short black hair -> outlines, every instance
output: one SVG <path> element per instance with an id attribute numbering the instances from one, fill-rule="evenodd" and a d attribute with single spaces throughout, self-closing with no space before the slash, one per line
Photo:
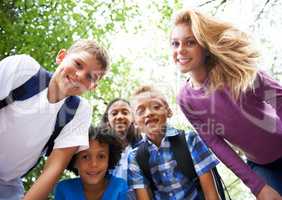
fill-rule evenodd
<path id="1" fill-rule="evenodd" d="M 123 146 L 122 141 L 117 135 L 114 130 L 106 126 L 102 126 L 94 127 L 91 125 L 89 129 L 89 141 L 93 140 L 97 140 L 99 143 L 108 144 L 109 146 L 109 155 L 108 172 L 110 168 L 111 169 L 114 169 L 115 167 L 118 163 L 121 157 L 121 154 L 123 150 Z M 77 175 L 79 175 L 78 171 L 75 167 L 75 164 L 77 157 L 78 154 L 75 154 L 72 158 L 68 165 L 67 169 L 73 172 Z"/>
<path id="2" fill-rule="evenodd" d="M 134 124 L 132 122 L 127 130 L 126 137 L 126 138 L 130 145 L 135 146 L 142 138 L 141 134 L 139 130 L 140 129 L 135 128 Z M 100 124 L 103 126 L 109 126 L 108 112 L 111 106 L 116 102 L 121 101 L 127 104 L 131 107 L 130 102 L 122 98 L 116 98 L 109 102 L 104 113 L 103 112 L 102 118 Z"/>

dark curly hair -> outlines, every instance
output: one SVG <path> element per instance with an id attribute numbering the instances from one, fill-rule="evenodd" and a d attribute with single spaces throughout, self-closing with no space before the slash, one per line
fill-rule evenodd
<path id="1" fill-rule="evenodd" d="M 131 146 L 136 146 L 138 142 L 142 139 L 141 133 L 140 133 L 139 129 L 135 128 L 133 123 L 131 123 L 127 130 L 126 138 L 128 142 Z M 108 112 L 111 106 L 116 102 L 120 101 L 124 102 L 130 106 L 131 108 L 130 102 L 126 100 L 121 98 L 116 98 L 109 102 L 104 113 L 103 112 L 102 118 L 100 124 L 102 126 L 109 126 Z"/>
<path id="2" fill-rule="evenodd" d="M 109 146 L 109 155 L 108 172 L 110 168 L 111 169 L 114 169 L 115 167 L 118 163 L 121 157 L 121 154 L 123 150 L 123 145 L 122 141 L 117 135 L 114 130 L 107 126 L 102 126 L 94 127 L 91 125 L 89 129 L 89 141 L 93 140 L 97 140 L 100 143 L 108 144 Z M 77 175 L 79 175 L 78 172 L 79 171 L 75 168 L 75 164 L 77 157 L 78 154 L 75 154 L 72 158 L 67 168 L 69 170 L 73 172 Z"/>

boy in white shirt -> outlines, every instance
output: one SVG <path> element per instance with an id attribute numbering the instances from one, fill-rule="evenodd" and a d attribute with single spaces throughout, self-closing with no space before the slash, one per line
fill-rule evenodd
<path id="1" fill-rule="evenodd" d="M 37 94 L 23 101 L 15 101 L 0 110 L 0 200 L 17 200 L 23 198 L 23 189 L 21 178 L 36 162 L 42 153 L 42 150 L 52 134 L 56 121 L 57 114 L 67 98 L 71 96 L 80 95 L 86 91 L 95 89 L 99 80 L 101 79 L 109 65 L 108 56 L 104 49 L 97 46 L 96 42 L 92 40 L 79 40 L 67 50 L 61 49 L 56 58 L 56 62 L 59 66 L 51 77 L 48 87 Z M 72 120 L 64 126 L 58 137 L 54 140 L 54 146 L 41 175 L 31 188 L 25 195 L 24 200 L 39 200 L 47 198 L 48 194 L 52 189 L 74 153 L 88 148 L 88 137 L 87 133 L 91 122 L 92 111 L 90 106 L 85 99 L 79 97 L 80 101 L 78 107 Z M 10 92 L 22 85 L 39 71 L 41 67 L 32 57 L 25 55 L 18 55 L 8 57 L 0 61 L 0 101 L 9 96 Z"/>

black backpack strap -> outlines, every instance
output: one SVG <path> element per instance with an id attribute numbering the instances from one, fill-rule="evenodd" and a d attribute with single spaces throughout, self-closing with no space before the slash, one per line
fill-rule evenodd
<path id="1" fill-rule="evenodd" d="M 195 182 L 198 177 L 196 173 L 192 159 L 186 140 L 184 131 L 182 132 L 181 130 L 181 133 L 177 135 L 169 137 L 168 138 L 171 144 L 171 148 L 173 152 L 174 157 L 177 163 L 177 167 L 190 181 Z"/>
<path id="2" fill-rule="evenodd" d="M 62 106 L 59 111 L 57 115 L 55 126 L 54 130 L 51 136 L 45 146 L 43 150 L 43 152 L 46 148 L 46 156 L 49 156 L 53 149 L 55 139 L 57 138 L 61 131 L 67 123 L 69 123 L 73 118 L 79 105 L 80 101 L 79 97 L 75 96 L 71 96 L 67 98 Z"/>
<path id="3" fill-rule="evenodd" d="M 15 101 L 22 101 L 27 99 L 39 93 L 43 90 L 48 87 L 52 74 L 47 71 L 43 68 L 40 68 L 37 73 L 27 80 L 24 84 L 13 90 L 12 90 L 6 98 L 0 101 L 0 109 L 14 102 Z"/>
<path id="4" fill-rule="evenodd" d="M 176 168 L 180 171 L 187 177 L 189 181 L 193 183 L 197 189 L 201 197 L 201 199 L 204 199 L 202 188 L 201 188 L 198 176 L 196 173 L 190 151 L 189 152 L 187 141 L 186 143 L 185 133 L 182 129 L 180 133 L 180 134 L 174 136 L 168 137 L 168 138 L 170 142 L 172 151 L 173 151 L 173 155 L 177 163 L 177 164 Z"/>
<path id="5" fill-rule="evenodd" d="M 216 167 L 215 166 L 212 170 L 213 176 L 216 184 L 217 190 L 221 198 L 221 200 L 226 200 L 224 189 L 224 186 L 225 188 L 226 192 L 230 200 L 231 200 L 231 198 L 228 192 L 226 187 L 225 187 L 224 183 L 219 173 L 218 172 Z"/>
<path id="6" fill-rule="evenodd" d="M 157 189 L 152 178 L 151 171 L 150 173 L 149 159 L 149 155 L 148 146 L 147 142 L 142 142 L 138 147 L 136 154 L 136 160 L 139 166 L 145 177 L 149 182 L 150 185 L 149 185 L 152 192 L 153 194 L 156 189 Z"/>
<path id="7" fill-rule="evenodd" d="M 43 152 L 46 150 L 45 156 L 49 156 L 53 149 L 55 139 L 57 138 L 61 131 L 67 123 L 69 123 L 73 118 L 79 105 L 80 101 L 79 97 L 75 96 L 71 96 L 67 98 L 62 106 L 58 112 L 57 116 L 54 130 L 48 141 L 44 147 L 42 151 Z M 42 155 L 37 161 L 35 165 L 28 170 L 23 176 L 24 177 L 38 165 L 42 157 Z"/>
<path id="8" fill-rule="evenodd" d="M 181 129 L 181 133 L 175 136 L 169 137 L 169 139 L 171 143 L 171 147 L 173 151 L 177 164 L 177 168 L 187 177 L 194 182 L 196 187 L 199 192 L 201 197 L 199 198 L 204 199 L 204 195 L 201 187 L 200 182 L 195 170 L 194 166 L 188 146 L 187 141 L 186 143 L 185 132 Z M 213 167 L 211 171 L 213 175 L 216 185 L 218 193 L 221 198 L 221 200 L 226 200 L 224 189 L 223 185 L 224 185 L 223 181 L 219 173 L 218 172 L 216 167 Z M 229 197 L 229 199 L 231 199 L 226 188 L 225 189 Z M 183 153 L 183 152 L 187 152 L 188 153 Z"/>

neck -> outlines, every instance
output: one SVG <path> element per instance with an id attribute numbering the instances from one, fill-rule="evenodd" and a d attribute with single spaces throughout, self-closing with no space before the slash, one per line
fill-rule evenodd
<path id="1" fill-rule="evenodd" d="M 162 140 L 164 136 L 164 132 L 157 132 L 159 133 L 153 132 L 155 133 L 150 133 L 147 135 L 150 140 L 157 146 L 160 147 L 161 143 Z"/>
<path id="2" fill-rule="evenodd" d="M 54 79 L 55 78 L 51 78 L 48 88 L 48 90 L 47 97 L 49 102 L 52 103 L 56 103 L 65 98 L 66 96 L 60 92 L 59 87 L 56 83 Z"/>
<path id="3" fill-rule="evenodd" d="M 208 76 L 208 72 L 203 68 L 200 69 L 196 71 L 193 71 L 191 74 L 191 82 L 193 86 L 193 87 L 197 88 L 202 87 Z"/>
<path id="4" fill-rule="evenodd" d="M 87 200 L 96 200 L 101 199 L 102 196 L 106 188 L 107 184 L 107 180 L 105 177 L 104 179 L 99 182 L 100 183 L 94 184 L 83 184 L 83 188 L 84 188 L 85 195 L 87 198 Z"/>

